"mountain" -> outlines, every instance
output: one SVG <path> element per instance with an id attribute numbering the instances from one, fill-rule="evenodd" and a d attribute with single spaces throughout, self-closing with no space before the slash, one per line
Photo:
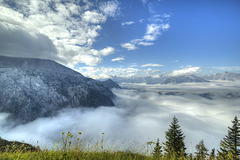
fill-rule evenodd
<path id="1" fill-rule="evenodd" d="M 146 83 L 149 84 L 174 84 L 194 82 L 200 83 L 203 82 L 208 82 L 208 81 L 200 77 L 193 75 L 189 75 L 173 76 L 169 76 L 165 75 L 167 76 L 162 76 L 158 78 L 154 79 L 153 78 L 149 79 L 147 79 Z"/>
<path id="2" fill-rule="evenodd" d="M 14 120 L 17 123 L 25 123 L 33 120 L 39 117 L 53 116 L 60 110 L 65 108 L 88 107 L 109 106 L 113 106 L 114 104 L 112 100 L 115 96 L 111 91 L 111 90 L 104 86 L 101 82 L 85 77 L 79 73 L 55 62 L 50 60 L 26 58 L 13 58 L 0 56 L 0 112 L 5 112 L 10 113 L 10 119 Z"/>
<path id="3" fill-rule="evenodd" d="M 218 73 L 214 75 L 214 74 L 204 76 L 204 78 L 208 79 L 209 80 L 221 80 L 236 81 L 240 81 L 240 74 L 238 73 L 229 72 L 226 72 L 222 73 Z"/>
<path id="4" fill-rule="evenodd" d="M 196 82 L 198 83 L 205 82 L 209 82 L 209 81 L 195 75 L 184 75 L 174 76 L 164 75 L 160 75 L 158 76 L 153 77 L 151 76 L 145 76 L 139 77 L 135 76 L 129 77 L 113 77 L 114 81 L 120 82 L 122 83 L 126 82 L 127 83 L 138 83 L 155 84 L 175 84 Z"/>
<path id="5" fill-rule="evenodd" d="M 208 82 L 208 81 L 202 78 L 195 75 L 182 75 L 180 76 L 166 76 L 161 78 L 159 82 L 161 84 L 172 84 L 170 83 L 176 84 L 190 82 Z"/>
<path id="6" fill-rule="evenodd" d="M 121 89 L 121 88 L 117 83 L 110 79 L 109 79 L 105 81 L 102 81 L 103 85 L 108 88 L 110 89 L 117 88 L 117 89 Z"/>

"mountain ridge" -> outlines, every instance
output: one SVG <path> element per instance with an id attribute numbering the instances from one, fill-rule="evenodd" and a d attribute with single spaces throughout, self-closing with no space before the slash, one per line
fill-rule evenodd
<path id="1" fill-rule="evenodd" d="M 203 76 L 203 78 L 210 80 L 220 80 L 235 81 L 240 81 L 240 75 L 239 73 L 229 72 L 225 72 L 223 73 L 219 73 L 207 75 Z"/>
<path id="2" fill-rule="evenodd" d="M 36 119 L 40 117 L 54 116 L 59 110 L 67 108 L 87 107 L 110 106 L 115 106 L 112 100 L 115 96 L 110 89 L 104 86 L 102 82 L 85 77 L 81 74 L 55 62 L 50 60 L 25 58 L 16 58 L 0 57 L 0 112 L 6 112 L 11 114 L 10 118 L 17 123 L 25 123 Z"/>

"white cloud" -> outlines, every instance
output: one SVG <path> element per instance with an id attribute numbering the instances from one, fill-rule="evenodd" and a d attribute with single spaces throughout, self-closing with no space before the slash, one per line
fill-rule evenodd
<path id="1" fill-rule="evenodd" d="M 157 37 L 156 35 L 146 35 L 142 38 L 144 38 L 144 40 L 149 41 L 154 41 L 158 38 Z"/>
<path id="2" fill-rule="evenodd" d="M 170 25 L 168 24 L 162 24 L 161 27 L 162 30 L 164 31 L 169 29 L 170 27 Z"/>
<path id="3" fill-rule="evenodd" d="M 112 78 L 110 77 L 116 76 L 123 77 L 127 77 L 131 76 L 136 75 L 138 74 L 139 70 L 135 68 L 124 68 L 104 67 L 82 67 L 78 69 L 77 69 L 80 73 L 87 77 L 89 77 L 95 79 L 105 79 L 105 77 Z"/>
<path id="4" fill-rule="evenodd" d="M 88 23 L 93 23 L 97 24 L 98 23 L 102 23 L 106 21 L 107 17 L 103 15 L 102 14 L 97 12 L 98 11 L 87 11 L 82 15 L 82 19 Z"/>
<path id="5" fill-rule="evenodd" d="M 142 83 L 146 77 L 159 77 L 163 72 L 157 69 L 152 69 L 150 68 L 144 69 L 134 68 L 138 66 L 135 64 L 131 64 L 131 66 L 127 67 L 88 67 L 81 67 L 75 70 L 87 77 L 89 77 L 95 79 L 106 79 L 106 77 L 109 78 L 119 78 L 123 80 L 130 79 L 135 81 L 136 80 Z"/>
<path id="6" fill-rule="evenodd" d="M 120 25 L 124 26 L 127 25 L 131 25 L 135 23 L 132 21 L 128 21 L 130 22 L 124 22 Z"/>
<path id="7" fill-rule="evenodd" d="M 6 7 L 0 6 L 0 10 L 1 10 L 0 14 L 0 18 L 1 22 L 4 22 L 9 23 L 15 25 L 21 25 L 23 22 L 23 15 L 20 13 L 16 11 L 10 9 Z"/>
<path id="8" fill-rule="evenodd" d="M 100 51 L 101 55 L 106 56 L 113 54 L 115 50 L 113 47 L 108 47 L 106 48 L 105 48 L 101 50 Z"/>
<path id="9" fill-rule="evenodd" d="M 199 67 L 195 67 L 189 66 L 186 68 L 184 68 L 180 70 L 176 70 L 169 74 L 169 76 L 178 76 L 185 75 L 196 74 L 200 72 L 201 70 L 201 68 Z"/>
<path id="10" fill-rule="evenodd" d="M 147 34 L 157 34 L 159 32 L 160 26 L 161 25 L 153 24 L 149 24 L 148 26 L 147 24 L 146 33 Z"/>
<path id="11" fill-rule="evenodd" d="M 130 43 L 124 43 L 120 45 L 122 46 L 121 47 L 125 48 L 129 50 L 136 50 L 137 48 L 134 44 Z"/>
<path id="12" fill-rule="evenodd" d="M 120 62 L 125 60 L 126 59 L 122 57 L 118 57 L 113 59 L 110 61 L 114 61 L 112 62 L 116 61 Z"/>
<path id="13" fill-rule="evenodd" d="M 106 15 L 111 17 L 115 17 L 118 13 L 119 15 L 120 10 L 119 6 L 119 2 L 117 0 L 114 0 L 110 1 L 104 2 L 100 4 L 100 10 Z"/>
<path id="14" fill-rule="evenodd" d="M 148 24 L 146 29 L 146 33 L 144 37 L 143 36 L 144 40 L 149 41 L 154 41 L 160 36 L 162 31 L 165 31 L 170 28 L 170 25 L 168 24 Z"/>
<path id="15" fill-rule="evenodd" d="M 134 39 L 127 43 L 123 43 L 126 44 L 121 46 L 124 48 L 126 48 L 129 50 L 136 50 L 138 45 L 145 46 L 155 45 L 151 42 L 148 41 L 153 41 L 157 40 L 162 33 L 162 32 L 167 31 L 170 27 L 169 22 L 168 24 L 168 20 L 170 16 L 170 15 L 165 14 L 163 15 L 155 15 L 148 20 L 153 23 L 151 23 L 146 26 L 146 30 L 145 34 L 142 38 Z M 143 20 L 144 19 L 141 19 L 141 23 Z M 132 49 L 128 49 L 129 48 L 133 48 Z"/>
<path id="16" fill-rule="evenodd" d="M 61 1 L 51 1 L 51 6 L 48 1 L 28 1 L 20 0 L 15 2 L 14 10 L 9 4 L 4 1 L 0 1 L 0 23 L 4 30 L 2 30 L 1 34 L 8 37 L 7 41 L 1 40 L 0 44 L 4 44 L 4 48 L 0 47 L 0 53 L 6 55 L 17 56 L 49 58 L 71 67 L 72 67 L 78 63 L 84 63 L 88 65 L 95 66 L 102 62 L 102 57 L 107 56 L 114 53 L 114 48 L 108 47 L 102 50 L 95 50 L 92 45 L 94 44 L 95 40 L 99 35 L 99 31 L 102 29 L 101 24 L 106 22 L 108 16 L 112 17 L 116 16 L 119 11 L 119 5 L 118 1 L 112 1 L 95 3 L 84 1 L 80 7 L 76 1 L 69 1 L 63 4 Z M 96 4 L 100 6 L 100 10 L 96 9 Z M 30 51 L 33 49 L 40 49 L 37 51 Z M 47 39 L 44 42 L 43 38 Z M 15 35 L 13 36 L 7 36 L 8 35 Z M 93 54 L 97 52 L 99 54 Z"/>
<path id="17" fill-rule="evenodd" d="M 142 67 L 163 67 L 165 65 L 158 64 L 148 63 L 150 64 L 146 64 L 139 66 Z"/>
<path id="18" fill-rule="evenodd" d="M 138 45 L 146 46 L 150 46 L 155 44 L 154 43 L 148 42 L 139 42 Z"/>
<path id="19" fill-rule="evenodd" d="M 149 19 L 148 17 L 148 20 L 153 23 L 159 23 L 157 24 L 161 23 L 168 22 L 171 16 L 172 15 L 168 14 L 164 13 L 165 14 L 156 14 L 152 15 Z"/>

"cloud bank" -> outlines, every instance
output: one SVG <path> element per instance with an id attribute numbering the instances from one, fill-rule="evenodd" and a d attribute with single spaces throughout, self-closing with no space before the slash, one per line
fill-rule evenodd
<path id="1" fill-rule="evenodd" d="M 170 72 L 169 76 L 179 76 L 186 75 L 197 74 L 202 70 L 200 69 L 202 68 L 198 67 L 187 66 L 187 67 L 180 70 L 174 70 L 171 74 Z"/>
<path id="2" fill-rule="evenodd" d="M 81 67 L 76 69 L 76 70 L 85 76 L 88 77 L 95 79 L 101 79 L 118 78 L 130 78 L 139 79 L 140 77 L 144 78 L 145 77 L 157 77 L 161 75 L 162 73 L 162 71 L 149 68 L 145 69 L 141 69 L 135 68 L 136 66 L 136 64 L 134 64 L 130 67 L 89 67 Z M 120 61 L 125 60 L 120 57 L 118 57 L 114 59 L 111 60 L 114 61 Z M 159 64 L 152 64 L 156 67 L 160 67 Z M 150 67 L 148 63 L 148 67 Z M 150 64 L 151 66 L 153 65 L 151 64 Z M 145 67 L 147 67 L 146 65 Z"/>
<path id="3" fill-rule="evenodd" d="M 239 95 L 239 84 L 226 82 L 227 83 L 218 83 L 204 84 L 204 87 L 200 84 L 164 85 L 140 85 L 124 84 L 123 87 L 130 87 L 136 89 L 131 89 L 113 90 L 117 97 L 115 100 L 116 107 L 83 108 L 75 109 L 70 109 L 60 112 L 57 116 L 50 118 L 40 118 L 30 123 L 11 128 L 5 125 L 8 123 L 5 120 L 7 114 L 1 113 L 0 132 L 1 137 L 11 140 L 17 140 L 35 144 L 39 143 L 43 147 L 49 147 L 61 137 L 61 133 L 69 131 L 76 135 L 80 130 L 83 134 L 81 137 L 82 142 L 92 144 L 101 141 L 101 133 L 104 132 L 104 138 L 107 147 L 111 148 L 113 143 L 121 150 L 130 149 L 146 153 L 146 143 L 150 141 L 156 141 L 156 138 L 160 138 L 161 143 L 165 141 L 165 132 L 168 128 L 173 116 L 176 115 L 180 123 L 182 130 L 186 136 L 185 142 L 189 152 L 194 152 L 195 145 L 203 138 L 208 149 L 217 148 L 224 135 L 227 134 L 227 127 L 231 125 L 231 121 L 235 115 L 240 115 L 239 106 L 239 98 L 225 96 L 230 92 Z M 201 95 L 205 92 L 213 95 L 211 100 Z M 180 92 L 185 94 L 172 95 L 168 93 L 172 92 Z"/>
<path id="4" fill-rule="evenodd" d="M 0 18 L 0 55 L 20 57 L 47 58 L 54 60 L 71 67 L 79 63 L 83 63 L 91 66 L 95 66 L 101 63 L 104 56 L 108 56 L 114 52 L 114 48 L 108 47 L 97 50 L 92 47 L 102 28 L 101 25 L 106 22 L 109 17 L 114 17 L 118 15 L 120 11 L 118 0 L 112 0 L 104 2 L 84 1 L 68 1 L 64 2 L 58 1 L 28 1 L 20 0 L 9 3 L 6 1 L 0 1 L 0 11 L 1 9 Z"/>

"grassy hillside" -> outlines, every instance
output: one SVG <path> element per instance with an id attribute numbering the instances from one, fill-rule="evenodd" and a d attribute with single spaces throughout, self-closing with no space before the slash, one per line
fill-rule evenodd
<path id="1" fill-rule="evenodd" d="M 39 147 L 35 147 L 29 144 L 21 142 L 13 141 L 8 141 L 4 139 L 3 140 L 0 136 L 0 152 L 2 153 L 7 152 L 11 153 L 18 152 L 25 153 L 23 152 L 27 152 L 31 151 L 29 152 L 38 151 L 39 149 Z"/>
<path id="2" fill-rule="evenodd" d="M 185 154 L 179 154 L 174 152 L 170 152 L 170 154 L 165 153 L 167 152 L 162 152 L 162 148 L 158 142 L 157 143 L 151 142 L 152 145 L 155 145 L 154 150 L 147 150 L 147 152 L 140 152 L 142 153 L 137 152 L 125 151 L 113 150 L 113 148 L 118 148 L 115 146 L 111 146 L 110 149 L 106 149 L 104 143 L 104 134 L 103 132 L 101 140 L 94 145 L 89 147 L 81 143 L 81 132 L 78 133 L 78 137 L 74 137 L 70 132 L 65 133 L 63 132 L 59 143 L 50 149 L 40 149 L 39 147 L 35 147 L 29 144 L 24 143 L 15 141 L 8 141 L 0 138 L 0 159 L 13 160 L 74 160 L 217 160 L 230 159 L 228 160 L 234 159 L 233 155 L 230 152 L 226 154 L 224 158 L 217 156 L 217 153 L 209 154 L 206 153 L 202 158 L 195 153 Z M 159 147 L 156 147 L 158 143 Z"/>
<path id="3" fill-rule="evenodd" d="M 36 159 L 57 160 L 71 160 L 69 159 L 78 160 L 78 159 L 85 160 L 116 160 L 114 159 L 121 160 L 138 160 L 153 159 L 150 157 L 139 154 L 134 154 L 130 152 L 117 152 L 111 153 L 106 151 L 102 152 L 85 152 L 70 150 L 72 151 L 50 151 L 44 150 L 46 151 L 31 152 L 27 152 L 23 153 L 19 152 L 11 153 L 5 152 L 0 154 L 0 159 L 10 159 L 14 160 L 19 159 L 24 159 L 29 160 Z"/>

